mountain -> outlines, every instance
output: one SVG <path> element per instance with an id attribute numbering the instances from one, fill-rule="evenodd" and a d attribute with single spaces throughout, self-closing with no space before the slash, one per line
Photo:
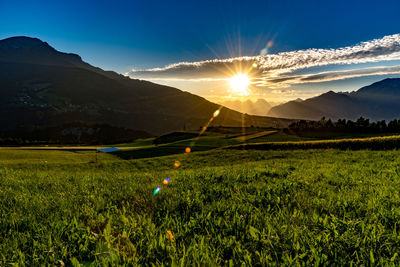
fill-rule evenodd
<path id="1" fill-rule="evenodd" d="M 14 37 L 0 40 L 0 131 L 8 130 L 20 126 L 54 126 L 78 121 L 86 123 L 103 123 L 113 126 L 145 131 L 155 135 L 171 131 L 184 129 L 198 129 L 208 121 L 219 105 L 210 102 L 201 97 L 174 88 L 140 80 L 132 79 L 111 71 L 105 71 L 82 61 L 81 57 L 75 54 L 63 53 L 56 50 L 48 44 L 36 38 L 24 37 Z M 213 121 L 213 125 L 242 126 L 243 117 L 241 113 L 223 107 L 219 116 Z M 245 116 L 245 125 L 266 126 L 285 126 L 291 121 L 273 118 L 252 116 Z"/>
<path id="2" fill-rule="evenodd" d="M 361 116 L 375 120 L 391 120 L 396 118 L 400 118 L 400 78 L 388 78 L 364 87 L 354 92 L 348 93 L 336 93 L 331 91 L 315 97 L 301 101 L 291 101 L 274 107 L 269 111 L 268 115 L 286 118 L 291 118 L 317 120 L 324 116 L 335 120 L 342 118 L 354 120 Z"/>
<path id="3" fill-rule="evenodd" d="M 258 99 L 258 100 L 254 102 L 250 100 L 243 101 L 237 100 L 228 100 L 221 102 L 221 104 L 227 107 L 240 112 L 245 113 L 252 115 L 266 116 L 271 107 L 272 107 L 270 103 L 269 103 L 264 99 Z"/>

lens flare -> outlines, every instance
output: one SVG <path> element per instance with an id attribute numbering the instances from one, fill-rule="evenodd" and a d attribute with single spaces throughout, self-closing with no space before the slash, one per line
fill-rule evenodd
<path id="1" fill-rule="evenodd" d="M 157 195 L 161 189 L 161 187 L 157 187 L 157 188 L 153 190 L 153 195 Z"/>
<path id="2" fill-rule="evenodd" d="M 258 66 L 258 64 L 257 63 L 253 63 L 252 66 L 253 68 L 257 68 Z"/>
<path id="3" fill-rule="evenodd" d="M 191 148 L 190 147 L 186 147 L 185 151 L 186 153 L 190 153 L 191 152 Z"/>
<path id="4" fill-rule="evenodd" d="M 214 119 L 216 117 L 220 114 L 220 110 L 218 110 L 220 109 L 216 110 L 213 114 Z"/>
<path id="5" fill-rule="evenodd" d="M 180 167 L 180 165 L 181 165 L 179 161 L 175 161 L 174 164 L 175 169 L 176 168 Z"/>
<path id="6" fill-rule="evenodd" d="M 268 41 L 266 45 L 260 52 L 261 55 L 265 55 L 269 53 L 270 48 L 274 45 L 274 41 L 273 40 L 269 40 L 271 41 Z"/>
<path id="7" fill-rule="evenodd" d="M 166 176 L 168 177 L 163 180 L 163 184 L 167 185 L 167 183 L 168 185 L 170 181 L 170 177 L 168 176 Z"/>
<path id="8" fill-rule="evenodd" d="M 172 242 L 174 242 L 174 237 L 171 231 L 169 230 L 167 230 L 167 239 L 168 239 Z"/>

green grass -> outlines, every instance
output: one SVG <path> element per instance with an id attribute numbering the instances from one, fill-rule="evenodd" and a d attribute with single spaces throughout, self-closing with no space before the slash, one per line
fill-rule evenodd
<path id="1" fill-rule="evenodd" d="M 252 139 L 248 140 L 247 143 L 252 143 L 271 142 L 280 142 L 293 141 L 297 141 L 314 140 L 311 138 L 295 136 L 297 135 L 291 135 L 286 133 L 281 130 L 273 134 Z"/>
<path id="2" fill-rule="evenodd" d="M 400 149 L 400 135 L 396 135 L 392 136 L 384 136 L 364 138 L 355 138 L 333 139 L 323 140 L 301 141 L 275 142 L 269 142 L 251 143 L 234 145 L 227 148 L 234 149 L 243 149 L 244 146 L 248 149 L 269 150 L 282 150 L 305 149 L 341 149 L 348 150 L 346 149 L 357 150 L 363 149 L 380 150 L 385 150 Z"/>
<path id="3" fill-rule="evenodd" d="M 312 131 L 308 133 L 302 133 L 298 135 L 297 135 L 293 132 L 293 136 L 298 136 L 299 138 L 308 139 L 319 139 L 317 140 L 326 139 L 349 138 L 360 138 L 377 137 L 390 136 L 398 134 L 396 133 L 370 133 L 356 132 L 352 133 L 344 132 L 328 132 L 330 131 L 324 132 L 316 132 L 318 131 L 312 132 Z"/>
<path id="4" fill-rule="evenodd" d="M 124 159 L 129 159 L 150 158 L 170 155 L 179 154 L 183 153 L 187 147 L 190 147 L 192 152 L 205 151 L 213 149 L 220 147 L 224 147 L 232 145 L 240 144 L 241 142 L 230 138 L 226 138 L 221 136 L 202 136 L 199 138 L 193 138 L 182 140 L 180 140 L 166 144 L 152 145 L 147 146 L 147 145 L 140 146 L 129 149 L 129 146 L 119 146 L 123 149 L 126 148 L 128 149 L 121 152 L 114 154 Z"/>
<path id="5" fill-rule="evenodd" d="M 59 265 L 61 261 L 67 265 L 89 264 L 100 265 L 200 265 L 204 266 L 227 265 L 265 265 L 269 264 L 304 265 L 399 265 L 400 235 L 398 229 L 400 214 L 400 161 L 397 151 L 349 151 L 337 150 L 251 151 L 218 149 L 202 152 L 132 160 L 124 160 L 114 155 L 98 153 L 98 164 L 92 163 L 95 153 L 88 151 L 75 153 L 63 151 L 0 150 L 0 266 L 16 264 L 35 265 Z M 167 186 L 162 185 L 162 181 L 169 174 L 172 182 Z M 158 195 L 152 195 L 153 189 L 161 184 L 162 188 Z M 176 169 L 172 166 L 175 160 L 181 161 L 181 167 Z M 175 242 L 170 241 L 167 231 L 172 233 Z"/>
<path id="6" fill-rule="evenodd" d="M 276 134 L 279 131 L 275 130 L 268 130 L 270 131 L 265 131 L 259 132 L 252 134 L 243 135 L 235 138 L 237 140 L 243 142 L 249 141 L 250 140 L 264 137 Z"/>
<path id="7" fill-rule="evenodd" d="M 151 146 L 155 145 L 153 143 L 154 138 L 148 138 L 144 139 L 140 139 L 133 141 L 135 142 L 119 144 L 109 145 L 109 147 L 140 147 L 147 146 Z"/>

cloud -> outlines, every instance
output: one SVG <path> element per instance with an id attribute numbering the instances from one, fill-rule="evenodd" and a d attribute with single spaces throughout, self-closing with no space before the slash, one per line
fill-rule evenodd
<path id="1" fill-rule="evenodd" d="M 310 49 L 286 52 L 274 54 L 223 59 L 217 59 L 194 62 L 182 62 L 169 65 L 161 68 L 157 68 L 140 70 L 133 70 L 126 74 L 133 78 L 148 79 L 181 80 L 193 81 L 198 80 L 224 80 L 239 72 L 248 72 L 256 85 L 261 86 L 284 87 L 291 84 L 313 82 L 329 81 L 354 77 L 385 74 L 399 73 L 399 66 L 393 67 L 385 67 L 381 68 L 377 67 L 371 68 L 341 71 L 335 71 L 303 75 L 291 75 L 294 70 L 305 69 L 318 66 L 323 66 L 335 64 L 353 64 L 379 62 L 394 60 L 400 60 L 400 34 L 394 34 L 382 38 L 360 43 L 356 45 L 335 49 Z M 252 67 L 253 63 L 257 63 L 257 67 Z"/>
<path id="2" fill-rule="evenodd" d="M 282 77 L 274 79 L 265 79 L 266 83 L 276 83 L 280 85 L 290 84 L 309 83 L 322 82 L 347 79 L 359 77 L 379 75 L 387 75 L 400 74 L 400 65 L 396 66 L 387 66 L 375 67 L 356 69 L 341 71 L 336 71 L 324 72 L 313 74 L 306 75 L 290 76 Z"/>
<path id="3" fill-rule="evenodd" d="M 295 90 L 281 89 L 280 90 L 276 89 L 274 90 L 272 90 L 271 93 L 278 94 L 283 94 L 281 93 L 290 94 L 294 94 L 296 91 Z"/>

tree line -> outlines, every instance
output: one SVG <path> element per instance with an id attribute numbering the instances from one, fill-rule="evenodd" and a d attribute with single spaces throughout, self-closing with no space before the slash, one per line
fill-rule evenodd
<path id="1" fill-rule="evenodd" d="M 347 132 L 380 133 L 400 133 L 400 120 L 396 119 L 392 120 L 387 123 L 385 120 L 377 121 L 372 121 L 372 122 L 368 119 L 361 117 L 355 121 L 343 119 L 340 119 L 335 122 L 330 119 L 323 117 L 318 121 L 314 121 L 300 120 L 289 125 L 288 129 L 297 132 L 307 132 L 311 131 L 324 132 Z"/>

